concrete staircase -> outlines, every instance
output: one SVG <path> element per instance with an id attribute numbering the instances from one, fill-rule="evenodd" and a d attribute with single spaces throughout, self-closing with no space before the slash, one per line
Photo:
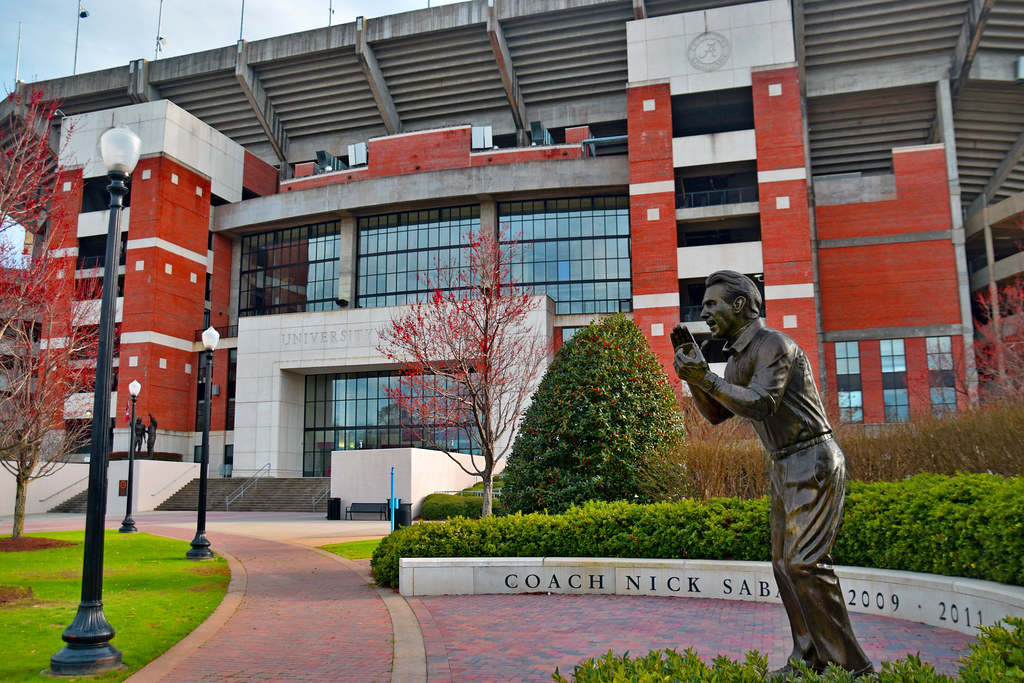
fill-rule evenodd
<path id="1" fill-rule="evenodd" d="M 329 478 L 276 478 L 264 477 L 246 491 L 244 495 L 230 504 L 230 511 L 276 511 L 327 512 L 327 497 L 321 499 L 313 510 L 312 498 L 320 493 L 329 483 Z M 236 492 L 247 480 L 237 479 L 208 478 L 207 511 L 225 511 L 225 497 Z M 189 482 L 156 508 L 157 510 L 194 511 L 198 508 L 199 478 Z M 86 513 L 88 492 L 83 491 L 49 510 L 49 512 L 72 513 Z"/>
<path id="2" fill-rule="evenodd" d="M 88 489 L 79 493 L 50 509 L 48 512 L 53 513 L 84 513 L 87 511 Z"/>
<path id="3" fill-rule="evenodd" d="M 278 478 L 264 477 L 246 491 L 244 495 L 230 504 L 230 511 L 299 511 L 303 512 L 318 511 L 327 513 L 327 497 L 321 499 L 313 510 L 312 498 L 320 493 L 329 483 L 329 478 Z M 245 483 L 246 479 L 208 479 L 207 494 L 207 511 L 225 511 L 225 497 L 234 493 Z M 158 506 L 155 510 L 178 511 L 195 511 L 198 507 L 199 483 L 198 477 L 187 484 Z"/>

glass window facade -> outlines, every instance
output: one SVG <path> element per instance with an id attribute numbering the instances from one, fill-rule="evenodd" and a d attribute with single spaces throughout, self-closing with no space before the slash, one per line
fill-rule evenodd
<path id="1" fill-rule="evenodd" d="M 330 451 L 401 447 L 429 448 L 411 429 L 402 426 L 403 420 L 398 406 L 388 398 L 387 390 L 399 387 L 400 375 L 396 372 L 363 372 L 314 375 L 306 377 L 305 398 L 303 476 L 329 476 Z M 461 434 L 440 426 L 435 429 L 434 438 L 438 441 L 447 441 L 454 452 L 470 452 L 471 446 Z"/>
<path id="2" fill-rule="evenodd" d="M 835 343 L 837 388 L 838 402 L 841 421 L 858 423 L 863 421 L 863 395 L 861 381 L 859 342 L 855 341 Z"/>
<path id="3" fill-rule="evenodd" d="M 880 340 L 880 355 L 882 375 L 884 416 L 886 422 L 905 422 L 910 420 L 909 403 L 906 374 L 906 365 L 904 340 L 900 339 Z"/>
<path id="4" fill-rule="evenodd" d="M 329 310 L 337 309 L 340 229 L 338 221 L 267 232 L 243 237 L 241 245 L 241 257 L 239 303 L 239 316 L 248 316 Z"/>
<path id="5" fill-rule="evenodd" d="M 555 301 L 555 314 L 609 313 L 632 310 L 629 216 L 628 197 L 613 196 L 498 203 L 499 219 L 506 228 L 504 238 L 519 241 L 523 254 L 522 265 L 513 267 L 513 275 L 523 286 L 532 286 L 534 293 L 545 293 Z"/>
<path id="6" fill-rule="evenodd" d="M 937 416 L 950 412 L 955 412 L 957 408 L 957 403 L 952 342 L 952 338 L 948 336 L 926 337 L 926 358 L 929 375 L 930 403 L 933 414 Z"/>
<path id="7" fill-rule="evenodd" d="M 362 218 L 358 220 L 357 307 L 369 307 L 402 305 L 421 300 L 426 290 L 421 275 L 434 273 L 439 264 L 458 263 L 461 267 L 469 264 L 464 244 L 466 236 L 479 229 L 479 206 L 449 208 L 407 212 Z"/>

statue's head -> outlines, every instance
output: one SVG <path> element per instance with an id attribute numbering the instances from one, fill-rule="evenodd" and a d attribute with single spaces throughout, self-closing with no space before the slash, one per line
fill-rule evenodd
<path id="1" fill-rule="evenodd" d="M 763 299 L 756 285 L 749 277 L 735 271 L 722 270 L 711 274 L 705 281 L 706 288 L 700 317 L 708 324 L 713 338 L 730 339 L 760 315 Z"/>

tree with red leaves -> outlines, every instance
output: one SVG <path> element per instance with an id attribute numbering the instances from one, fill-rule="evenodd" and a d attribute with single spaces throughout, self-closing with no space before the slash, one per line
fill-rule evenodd
<path id="1" fill-rule="evenodd" d="M 1024 401 L 1024 276 L 1018 276 L 1012 280 L 990 291 L 979 294 L 976 301 L 977 309 L 975 351 L 980 388 L 986 401 Z"/>
<path id="2" fill-rule="evenodd" d="M 497 234 L 478 232 L 470 235 L 462 263 L 439 263 L 435 273 L 422 276 L 428 297 L 400 312 L 380 334 L 378 349 L 389 359 L 401 363 L 402 374 L 397 386 L 387 392 L 404 426 L 416 439 L 446 454 L 468 474 L 480 477 L 483 483 L 483 516 L 492 513 L 494 467 L 508 454 L 515 429 L 551 353 L 550 341 L 530 328 L 529 319 L 540 304 L 511 274 L 520 252 L 517 243 L 502 243 Z M 470 454 L 456 455 L 455 445 L 469 445 Z"/>
<path id="3" fill-rule="evenodd" d="M 5 233 L 20 225 L 35 238 L 32 253 L 24 254 L 20 245 L 0 240 L 0 463 L 17 481 L 12 537 L 22 537 L 28 484 L 61 468 L 89 428 L 84 419 L 65 423 L 65 408 L 76 394 L 92 391 L 96 335 L 91 307 L 75 302 L 95 298 L 96 280 L 76 281 L 74 257 L 46 249 L 59 243 L 65 230 L 74 230 L 75 220 L 67 220 L 58 192 L 58 156 L 50 140 L 56 106 L 37 91 L 27 95 L 13 94 L 4 105 L 6 114 L 0 122 L 0 231 Z"/>

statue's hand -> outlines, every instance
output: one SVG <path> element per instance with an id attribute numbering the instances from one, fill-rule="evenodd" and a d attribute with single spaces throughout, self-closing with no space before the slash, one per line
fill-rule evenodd
<path id="1" fill-rule="evenodd" d="M 681 348 L 676 351 L 674 358 L 674 368 L 680 378 L 692 384 L 699 384 L 710 369 L 699 348 L 693 347 L 690 349 L 686 349 Z"/>

